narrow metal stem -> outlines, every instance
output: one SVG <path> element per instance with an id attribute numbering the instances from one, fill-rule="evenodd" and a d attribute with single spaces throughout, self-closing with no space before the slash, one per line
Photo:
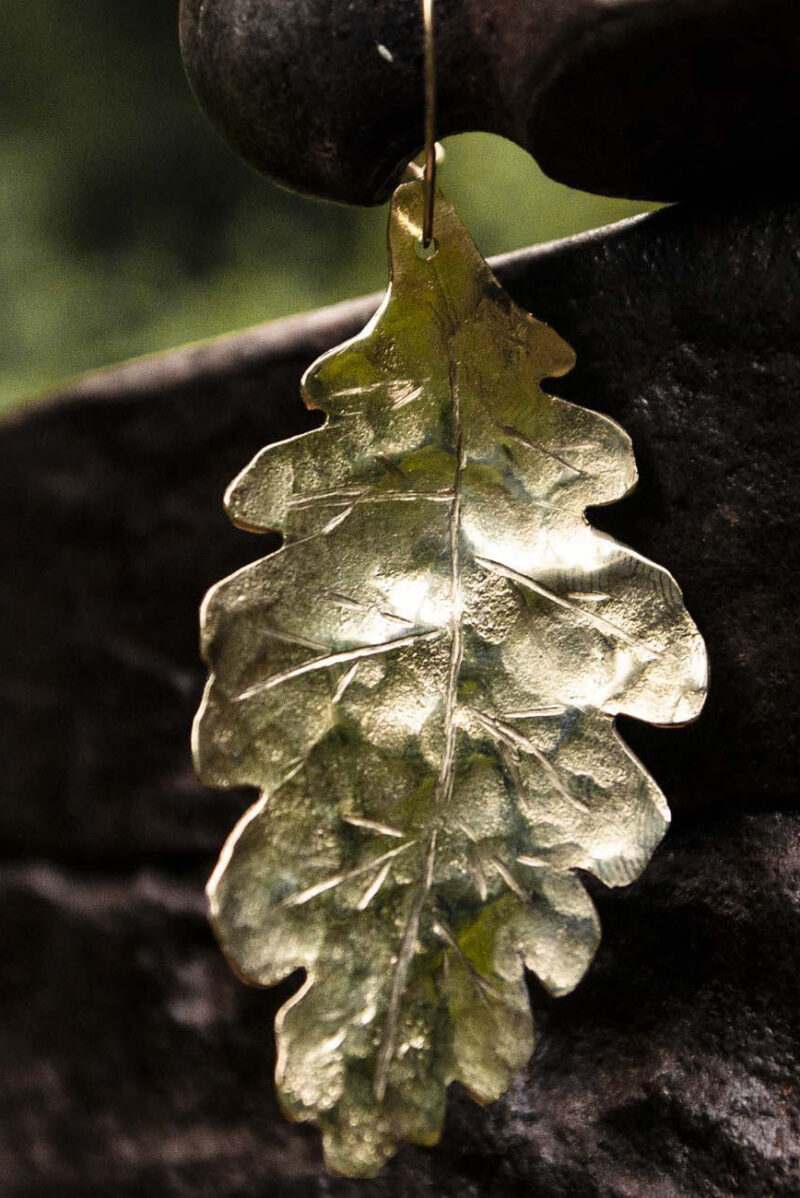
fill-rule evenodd
<path id="1" fill-rule="evenodd" d="M 434 19 L 434 0 L 421 0 L 421 4 L 424 36 L 425 156 L 424 178 L 425 184 L 425 196 L 422 239 L 424 247 L 428 247 L 433 239 L 436 168 L 436 144 L 435 140 L 436 118 L 436 77 Z"/>

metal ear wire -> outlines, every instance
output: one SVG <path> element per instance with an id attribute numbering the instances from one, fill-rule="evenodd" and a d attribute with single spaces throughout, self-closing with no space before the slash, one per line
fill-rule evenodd
<path id="1" fill-rule="evenodd" d="M 424 40 L 424 78 L 425 112 L 424 132 L 425 142 L 425 162 L 423 175 L 425 183 L 425 196 L 423 222 L 422 244 L 425 249 L 432 244 L 433 236 L 435 187 L 437 160 L 435 136 L 436 116 L 436 77 L 434 19 L 434 0 L 421 0 Z"/>

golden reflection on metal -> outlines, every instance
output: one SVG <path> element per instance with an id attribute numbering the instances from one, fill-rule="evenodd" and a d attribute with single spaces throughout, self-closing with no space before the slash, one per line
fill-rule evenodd
<path id="1" fill-rule="evenodd" d="M 426 187 L 418 180 L 396 190 L 390 222 L 391 284 L 382 308 L 361 335 L 318 360 L 302 380 L 305 401 L 329 416 L 323 428 L 265 449 L 228 489 L 227 510 L 242 529 L 283 531 L 285 546 L 213 587 L 202 608 L 204 654 L 212 673 L 194 733 L 197 768 L 209 785 L 257 785 L 263 796 L 232 833 L 209 885 L 212 924 L 236 972 L 248 982 L 268 986 L 303 968 L 307 983 L 279 1014 L 277 1084 L 287 1115 L 320 1124 L 329 1167 L 349 1175 L 372 1176 L 403 1140 L 432 1145 L 441 1133 L 447 1084 L 457 1079 L 481 1102 L 496 1099 L 528 1060 L 535 1042 L 524 974 L 529 968 L 553 996 L 571 992 L 589 966 L 599 939 L 598 917 L 575 871 L 587 870 L 611 887 L 627 884 L 641 873 L 670 820 L 663 794 L 614 731 L 618 712 L 665 726 L 697 717 L 707 688 L 705 647 L 670 574 L 588 525 L 583 509 L 622 498 L 637 481 L 630 439 L 614 421 L 544 393 L 539 382 L 569 371 L 575 355 L 553 330 L 519 310 L 499 286 L 450 206 L 436 197 L 437 254 L 424 261 L 417 254 Z"/>

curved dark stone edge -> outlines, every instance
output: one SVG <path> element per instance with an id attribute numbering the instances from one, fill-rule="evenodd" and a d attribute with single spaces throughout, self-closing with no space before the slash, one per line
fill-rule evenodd
<path id="1" fill-rule="evenodd" d="M 718 198 L 752 189 L 756 194 L 798 195 L 793 160 L 786 150 L 786 123 L 800 106 L 800 11 L 792 0 L 446 0 L 437 0 L 438 137 L 481 129 L 509 138 L 529 151 L 553 178 L 583 190 L 659 200 Z M 410 0 L 325 0 L 181 0 L 180 33 L 186 69 L 198 99 L 229 144 L 250 163 L 286 187 L 332 200 L 372 205 L 387 198 L 408 160 L 419 151 L 423 131 L 422 38 L 418 6 Z"/>
<path id="2" fill-rule="evenodd" d="M 89 875 L 39 862 L 0 867 L 0 951 L 5 976 L 0 1001 L 0 1188 L 5 1198 L 162 1198 L 260 1198 L 274 1194 L 287 1198 L 463 1198 L 514 1198 L 795 1198 L 800 1167 L 798 1084 L 800 1065 L 796 967 L 800 954 L 797 814 L 728 817 L 687 819 L 638 883 L 625 890 L 597 893 L 605 933 L 596 961 L 575 995 L 554 1001 L 531 983 L 539 1045 L 533 1060 L 500 1102 L 481 1109 L 452 1087 L 442 1143 L 433 1150 L 405 1148 L 374 1182 L 325 1178 L 317 1134 L 282 1119 L 274 1096 L 272 1019 L 299 979 L 266 991 L 250 991 L 235 981 L 207 930 L 202 901 L 202 868 L 168 872 L 154 867 Z"/>
<path id="3" fill-rule="evenodd" d="M 0 427 L 0 554 L 12 566 L 0 595 L 0 789 L 0 843 L 4 854 L 106 864 L 214 853 L 247 802 L 246 794 L 209 792 L 193 777 L 187 737 L 205 678 L 197 650 L 197 608 L 207 586 L 277 544 L 232 529 L 221 508 L 225 485 L 263 445 L 311 427 L 315 421 L 298 400 L 299 376 L 316 354 L 356 332 L 376 304 L 374 297 L 96 375 L 18 413 Z M 707 711 L 690 729 L 665 731 L 625 721 L 624 734 L 660 782 L 674 811 L 786 808 L 796 804 L 800 667 L 796 647 L 798 462 L 797 401 L 800 385 L 800 205 L 761 204 L 726 209 L 675 208 L 562 243 L 511 255 L 496 265 L 504 284 L 524 306 L 552 324 L 578 351 L 578 367 L 555 388 L 562 396 L 612 414 L 631 432 L 641 473 L 640 487 L 629 500 L 592 513 L 593 522 L 673 571 L 708 642 L 713 678 Z"/>

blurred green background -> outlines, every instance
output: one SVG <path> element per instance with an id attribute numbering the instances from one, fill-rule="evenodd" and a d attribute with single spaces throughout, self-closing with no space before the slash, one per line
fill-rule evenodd
<path id="1" fill-rule="evenodd" d="M 272 186 L 238 161 L 217 136 L 196 105 L 182 71 L 177 39 L 177 0 L 3 0 L 0 9 L 0 267 L 0 408 L 8 407 L 79 372 L 378 289 L 385 283 L 384 211 L 352 209 L 303 199 Z M 448 140 L 442 183 L 486 255 L 566 235 L 616 220 L 647 207 L 573 192 L 546 179 L 523 151 L 495 137 L 472 135 Z"/>

